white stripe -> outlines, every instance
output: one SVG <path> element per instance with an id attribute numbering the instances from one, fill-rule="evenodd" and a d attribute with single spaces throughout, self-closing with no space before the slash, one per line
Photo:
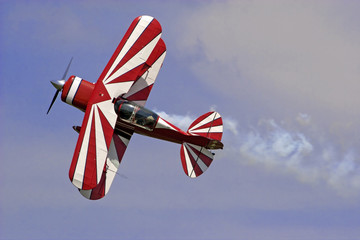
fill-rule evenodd
<path id="1" fill-rule="evenodd" d="M 74 173 L 73 181 L 72 181 L 75 186 L 81 189 L 82 188 L 84 175 L 86 159 L 88 148 L 90 135 L 92 122 L 94 111 L 94 109 L 95 105 L 93 105 L 90 112 L 83 140 L 80 150 L 79 154 L 78 159 Z"/>
<path id="2" fill-rule="evenodd" d="M 166 55 L 166 51 L 165 51 L 152 66 L 149 70 L 149 75 L 148 73 L 147 79 L 151 79 L 153 83 L 154 83 L 157 76 L 162 66 L 162 64 Z"/>
<path id="3" fill-rule="evenodd" d="M 115 177 L 115 175 L 118 169 L 118 166 L 114 165 L 112 161 L 107 160 L 107 170 L 106 174 L 105 189 L 105 196 L 109 190 L 112 183 Z"/>
<path id="4" fill-rule="evenodd" d="M 91 193 L 92 193 L 92 189 L 90 190 L 83 190 L 79 189 L 81 194 L 88 199 L 90 199 Z"/>
<path id="5" fill-rule="evenodd" d="M 189 159 L 189 154 L 187 148 L 186 149 L 186 144 L 185 142 L 182 146 L 184 150 L 185 160 L 187 168 L 188 176 L 193 177 L 191 176 L 193 173 L 193 169 L 190 158 Z"/>
<path id="6" fill-rule="evenodd" d="M 75 77 L 71 86 L 67 95 L 66 99 L 66 103 L 70 104 L 71 105 L 72 105 L 73 99 L 80 85 L 82 79 L 78 77 Z"/>
<path id="7" fill-rule="evenodd" d="M 97 105 L 102 112 L 109 123 L 112 127 L 113 128 L 114 128 L 116 123 L 117 117 L 117 115 L 114 109 L 114 104 L 112 103 L 112 99 L 106 101 L 104 101 L 97 103 Z"/>
<path id="8" fill-rule="evenodd" d="M 154 81 L 146 81 L 150 79 L 147 78 L 147 76 L 149 73 L 149 71 L 146 71 L 131 87 L 129 91 L 124 95 L 124 98 L 128 98 L 127 97 L 132 95 L 144 89 L 154 83 L 152 82 Z"/>
<path id="9" fill-rule="evenodd" d="M 121 136 L 119 136 L 121 140 L 125 145 L 127 147 L 129 143 L 130 139 L 125 138 Z"/>
<path id="10" fill-rule="evenodd" d="M 106 83 L 106 81 L 109 76 L 109 75 L 119 63 L 128 51 L 133 45 L 143 32 L 150 23 L 151 22 L 153 18 L 148 16 L 143 16 L 141 18 L 131 34 L 117 57 L 109 70 L 106 75 L 104 79 L 104 83 Z"/>
<path id="11" fill-rule="evenodd" d="M 219 133 L 223 132 L 223 126 L 221 125 L 219 126 L 214 126 L 210 128 L 205 128 L 201 129 L 191 130 L 188 132 L 193 133 L 208 133 L 206 132 L 213 133 Z"/>
<path id="12" fill-rule="evenodd" d="M 114 138 L 112 138 L 107 158 L 107 164 L 110 160 L 112 164 L 117 168 L 118 168 L 120 164 L 117 153 L 116 148 L 114 142 Z"/>
<path id="13" fill-rule="evenodd" d="M 220 114 L 216 113 L 218 112 L 214 112 L 194 126 L 190 129 L 189 130 L 189 131 L 195 129 L 215 120 L 219 118 L 220 116 Z M 217 117 L 215 116 L 215 119 L 214 116 L 215 115 L 217 114 L 218 116 L 219 114 L 219 117 Z"/>
<path id="14" fill-rule="evenodd" d="M 122 82 L 109 84 L 105 85 L 106 88 L 108 92 L 111 97 L 112 98 L 117 97 L 127 92 L 130 88 L 134 82 L 133 81 L 129 81 L 127 82 Z"/>
<path id="15" fill-rule="evenodd" d="M 158 121 L 155 127 L 156 128 L 163 128 L 178 131 L 166 122 L 160 117 L 159 116 Z"/>
<path id="16" fill-rule="evenodd" d="M 105 163 L 108 152 L 106 143 L 104 135 L 104 131 L 101 122 L 99 114 L 98 109 L 99 108 L 95 107 L 95 129 L 96 149 L 96 158 L 97 178 L 97 185 L 100 181 L 101 177 Z"/>

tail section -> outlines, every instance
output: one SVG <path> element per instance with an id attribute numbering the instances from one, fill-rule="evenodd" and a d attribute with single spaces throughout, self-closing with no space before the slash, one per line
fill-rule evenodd
<path id="1" fill-rule="evenodd" d="M 205 137 L 214 140 L 221 141 L 222 137 L 223 129 L 223 124 L 222 119 L 220 114 L 216 112 L 208 112 L 197 119 L 191 124 L 188 130 L 188 133 L 192 135 L 197 135 Z"/>
<path id="2" fill-rule="evenodd" d="M 213 160 L 214 154 L 207 149 L 222 149 L 223 145 L 221 142 L 223 130 L 223 124 L 222 119 L 220 114 L 216 112 L 208 112 L 197 119 L 191 124 L 188 130 L 188 134 L 194 136 L 199 136 L 203 138 L 206 143 L 202 146 L 190 143 L 184 142 L 181 147 L 180 153 L 182 165 L 184 170 L 185 174 L 192 178 L 196 178 L 206 171 L 212 162 Z"/>

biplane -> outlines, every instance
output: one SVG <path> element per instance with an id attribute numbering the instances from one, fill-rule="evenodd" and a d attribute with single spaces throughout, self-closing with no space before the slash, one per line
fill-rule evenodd
<path id="1" fill-rule="evenodd" d="M 176 143 L 181 144 L 180 154 L 182 166 L 186 175 L 192 178 L 200 176 L 212 163 L 214 155 L 211 151 L 217 149 L 222 149 L 223 145 L 221 141 L 223 129 L 222 119 L 219 113 L 212 111 L 201 116 L 192 123 L 186 132 L 167 121 L 154 112 L 144 107 L 166 55 L 166 45 L 161 37 L 162 29 L 160 24 L 155 18 L 148 16 L 140 16 L 133 21 L 95 84 L 76 76 L 71 76 L 65 81 L 72 59 L 71 59 L 61 81 L 50 81 L 57 90 L 48 110 L 49 112 L 59 93 L 61 90 L 61 100 L 85 112 L 82 125 L 73 127 L 79 134 L 69 172 L 70 181 L 77 188 L 84 197 L 94 200 L 102 198 L 108 193 L 131 137 L 135 133 Z"/>

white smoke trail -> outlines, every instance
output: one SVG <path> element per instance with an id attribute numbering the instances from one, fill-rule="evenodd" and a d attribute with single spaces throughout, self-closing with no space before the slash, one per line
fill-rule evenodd
<path id="1" fill-rule="evenodd" d="M 178 127 L 183 130 L 187 130 L 190 125 L 190 124 L 196 119 L 188 115 L 182 116 L 184 115 L 168 114 L 163 111 L 157 111 L 156 109 L 152 111 L 156 112 L 159 115 L 166 120 L 170 122 Z"/>
<path id="2" fill-rule="evenodd" d="M 333 189 L 341 196 L 359 195 L 360 185 L 360 163 L 357 152 L 349 147 L 344 150 L 340 150 L 336 143 L 329 142 L 325 144 L 324 137 L 318 132 L 305 131 L 312 126 L 311 117 L 306 114 L 300 114 L 294 119 L 294 123 L 300 127 L 305 128 L 302 132 L 298 130 L 278 124 L 275 120 L 271 119 L 262 120 L 255 126 L 250 127 L 249 130 L 240 129 L 238 122 L 232 118 L 223 117 L 224 127 L 224 134 L 223 141 L 225 144 L 224 153 L 224 157 L 238 160 L 242 164 L 249 164 L 254 166 L 266 168 L 271 170 L 290 174 L 300 181 L 305 183 L 312 184 L 324 183 L 329 187 Z M 156 112 L 161 116 L 183 129 L 187 129 L 190 124 L 196 119 L 196 117 L 171 114 L 163 112 Z"/>
<path id="3" fill-rule="evenodd" d="M 250 163 L 261 164 L 267 167 L 279 169 L 282 171 L 288 171 L 295 175 L 300 181 L 311 183 L 324 181 L 330 186 L 334 188 L 340 193 L 345 195 L 360 190 L 360 164 L 355 158 L 354 151 L 350 149 L 344 152 L 337 150 L 333 145 L 321 146 L 319 138 L 312 136 L 306 136 L 302 133 L 295 131 L 289 131 L 279 125 L 273 120 L 266 120 L 261 123 L 260 129 L 253 129 L 248 133 L 242 137 L 242 142 L 238 150 L 242 157 L 244 159 Z"/>

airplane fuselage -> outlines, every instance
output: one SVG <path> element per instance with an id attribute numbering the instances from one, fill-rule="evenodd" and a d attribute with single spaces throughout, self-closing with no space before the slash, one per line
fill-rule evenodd
<path id="1" fill-rule="evenodd" d="M 223 149 L 223 144 L 219 141 L 196 135 L 192 135 L 184 131 L 162 118 L 154 112 L 146 108 L 135 103 L 120 97 L 116 99 L 113 99 L 114 109 L 118 116 L 115 128 L 115 133 L 121 135 L 123 134 L 131 136 L 133 132 L 143 135 L 180 144 L 186 142 L 207 148 L 208 149 Z M 64 85 L 61 97 L 61 100 L 85 112 L 89 100 L 94 89 L 95 85 L 81 78 L 75 76 L 71 76 Z M 73 128 L 78 132 L 79 128 Z"/>

